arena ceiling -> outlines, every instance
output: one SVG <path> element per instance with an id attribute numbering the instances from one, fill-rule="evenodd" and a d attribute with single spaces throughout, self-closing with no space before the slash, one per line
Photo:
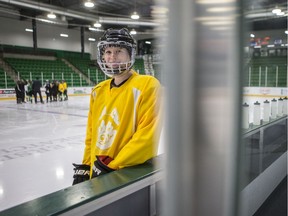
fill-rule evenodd
<path id="1" fill-rule="evenodd" d="M 100 21 L 104 29 L 121 25 L 131 29 L 146 31 L 152 30 L 155 26 L 151 15 L 153 0 L 101 0 L 93 1 L 96 5 L 92 8 L 88 8 L 84 6 L 84 0 L 18 0 L 0 0 L 0 8 L 1 16 L 8 16 L 15 15 L 19 17 L 19 19 L 24 19 L 44 17 L 50 12 L 54 12 L 57 16 L 57 20 L 54 21 L 62 24 L 66 22 L 68 27 L 70 28 L 82 26 L 87 27 L 93 27 L 94 22 Z M 139 20 L 132 20 L 130 17 L 135 10 L 141 16 Z"/>
<path id="2" fill-rule="evenodd" d="M 81 26 L 83 26 L 87 28 L 92 27 L 95 22 L 100 21 L 104 30 L 111 27 L 126 27 L 129 29 L 134 29 L 138 32 L 149 33 L 153 32 L 153 29 L 158 25 L 153 18 L 153 7 L 156 1 L 152 0 L 90 0 L 95 3 L 95 7 L 89 9 L 89 8 L 84 7 L 83 0 L 0 0 L 0 16 L 14 16 L 20 19 L 26 19 L 46 17 L 47 13 L 54 12 L 57 16 L 58 21 L 57 22 L 66 24 L 68 28 L 75 28 Z M 243 5 L 245 5 L 244 13 L 254 30 L 281 29 L 287 29 L 287 0 L 243 0 Z M 271 15 L 271 11 L 275 6 L 281 8 L 285 11 L 285 15 L 279 16 Z M 195 0 L 196 3 L 199 2 L 198 6 L 200 11 L 204 7 L 200 2 L 213 2 L 213 0 Z M 140 16 L 140 20 L 132 20 L 130 17 L 135 10 Z M 203 9 L 203 16 L 206 13 Z M 214 0 L 214 2 L 219 2 L 219 0 Z"/>

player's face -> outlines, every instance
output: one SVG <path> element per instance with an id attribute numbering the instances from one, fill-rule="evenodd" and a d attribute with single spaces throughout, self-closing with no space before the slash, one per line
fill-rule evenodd
<path id="1" fill-rule="evenodd" d="M 121 63 L 126 63 L 130 61 L 130 56 L 126 48 L 116 47 L 107 47 L 104 52 L 103 57 L 105 64 L 106 62 L 106 67 L 108 67 L 114 69 L 123 67 Z"/>

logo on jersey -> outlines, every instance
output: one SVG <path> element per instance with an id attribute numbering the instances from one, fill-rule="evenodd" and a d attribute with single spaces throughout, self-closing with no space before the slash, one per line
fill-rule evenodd
<path id="1" fill-rule="evenodd" d="M 102 150 L 108 149 L 112 144 L 114 140 L 117 133 L 117 132 L 113 126 L 113 125 L 117 125 L 118 126 L 120 122 L 119 121 L 119 116 L 118 112 L 116 108 L 113 109 L 111 113 L 107 113 L 106 108 L 105 106 L 102 111 L 100 116 L 99 121 L 101 121 L 100 125 L 98 128 L 98 135 L 97 139 L 96 146 Z"/>

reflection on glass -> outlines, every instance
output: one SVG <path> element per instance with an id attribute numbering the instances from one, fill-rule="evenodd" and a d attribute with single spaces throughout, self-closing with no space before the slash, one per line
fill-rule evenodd
<path id="1" fill-rule="evenodd" d="M 0 186 L 0 196 L 2 196 L 4 194 L 4 190 L 2 186 Z"/>
<path id="2" fill-rule="evenodd" d="M 245 182 L 242 182 L 242 187 L 246 186 L 251 182 L 282 155 L 287 151 L 287 118 L 284 117 L 277 120 L 264 125 L 260 127 L 255 128 L 245 132 L 244 135 L 245 150 L 244 157 L 244 167 Z"/>
<path id="3" fill-rule="evenodd" d="M 242 121 L 247 121 L 247 117 L 249 122 L 242 122 L 243 135 L 242 150 L 242 169 L 240 186 L 242 198 L 241 215 L 251 215 L 255 214 L 261 205 L 283 179 L 287 174 L 287 99 L 288 91 L 287 50 L 287 16 L 287 1 L 253 1 L 244 1 L 244 34 L 243 43 L 244 47 L 243 72 L 243 104 Z M 246 109 L 244 112 L 244 103 Z M 257 110 L 255 107 L 257 103 Z"/>
<path id="4" fill-rule="evenodd" d="M 62 167 L 58 167 L 57 169 L 56 167 L 56 175 L 57 179 L 63 179 L 64 175 L 64 169 Z"/>

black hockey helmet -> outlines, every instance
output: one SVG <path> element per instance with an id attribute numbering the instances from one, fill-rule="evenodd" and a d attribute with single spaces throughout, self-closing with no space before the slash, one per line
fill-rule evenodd
<path id="1" fill-rule="evenodd" d="M 124 41 L 129 43 L 133 45 L 136 45 L 136 41 L 134 39 L 130 34 L 128 30 L 129 29 L 124 28 L 120 29 L 114 29 L 110 28 L 104 33 L 100 39 L 100 41 L 114 42 L 119 41 Z"/>

